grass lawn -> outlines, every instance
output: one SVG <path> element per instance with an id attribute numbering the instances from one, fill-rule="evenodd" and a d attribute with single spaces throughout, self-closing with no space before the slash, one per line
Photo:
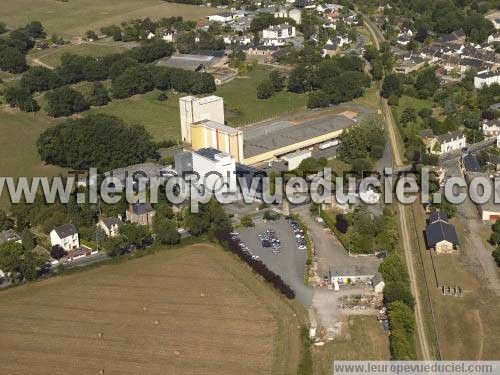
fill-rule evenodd
<path id="1" fill-rule="evenodd" d="M 109 0 L 105 1 L 95 0 L 70 0 L 66 2 L 51 0 L 16 0 L 2 3 L 2 10 L 0 16 L 0 21 L 4 22 L 10 27 L 21 27 L 33 20 L 41 21 L 49 34 L 55 33 L 66 38 L 77 36 L 83 36 L 87 30 L 99 31 L 101 27 L 114 24 L 118 25 L 122 22 L 132 19 L 149 17 L 155 19 L 174 16 L 181 16 L 187 19 L 196 20 L 217 12 L 218 9 L 165 2 L 161 0 Z"/>
<path id="2" fill-rule="evenodd" d="M 348 321 L 348 331 L 344 338 L 339 339 L 322 347 L 313 347 L 314 375 L 327 375 L 332 374 L 332 362 L 335 360 L 390 360 L 389 343 L 389 335 L 383 331 L 382 324 L 378 322 L 374 316 L 351 316 Z"/>
<path id="3" fill-rule="evenodd" d="M 196 244 L 181 248 L 165 248 L 152 255 L 111 265 L 105 265 L 88 270 L 11 289 L 0 294 L 0 329 L 2 333 L 0 344 L 0 373 L 13 375 L 30 373 L 45 374 L 151 374 L 155 373 L 170 374 L 296 374 L 301 348 L 299 327 L 304 323 L 305 312 L 296 302 L 287 300 L 234 256 L 210 244 Z"/>
<path id="4" fill-rule="evenodd" d="M 67 45 L 41 50 L 34 50 L 28 54 L 28 58 L 37 58 L 42 62 L 51 66 L 56 67 L 60 65 L 60 59 L 63 54 L 66 53 L 84 56 L 100 57 L 109 54 L 124 52 L 125 47 L 109 44 L 65 44 Z"/>
<path id="5" fill-rule="evenodd" d="M 214 94 L 223 97 L 227 112 L 232 113 L 226 116 L 227 123 L 232 126 L 237 126 L 251 123 L 277 116 L 281 116 L 305 109 L 306 96 L 284 92 L 277 92 L 272 98 L 265 100 L 256 99 L 256 87 L 262 80 L 267 79 L 270 69 L 260 67 L 249 73 L 249 78 L 238 78 L 218 88 Z M 158 101 L 159 90 L 140 95 L 129 98 L 120 100 L 114 100 L 105 106 L 91 109 L 86 113 L 104 113 L 117 116 L 129 123 L 139 123 L 144 125 L 157 141 L 168 139 L 180 139 L 180 124 L 178 98 L 187 95 L 168 93 L 167 101 Z"/>
<path id="6" fill-rule="evenodd" d="M 116 116 L 123 119 L 128 123 L 138 123 L 143 125 L 149 131 L 156 141 L 171 139 L 180 139 L 180 123 L 178 103 L 179 96 L 169 93 L 167 101 L 161 101 L 157 100 L 160 91 L 153 91 L 142 95 L 138 95 L 125 99 L 114 99 L 108 105 L 100 107 L 94 107 L 85 113 L 103 113 Z"/>
<path id="7" fill-rule="evenodd" d="M 0 176 L 24 177 L 43 176 L 54 176 L 64 171 L 61 168 L 44 164 L 40 159 L 35 145 L 40 133 L 55 123 L 46 114 L 41 111 L 35 114 L 29 114 L 21 112 L 8 108 L 0 108 L 0 143 L 0 158 L 1 162 L 0 171 Z M 7 196 L 4 191 L 0 200 L 0 207 L 7 209 L 10 205 Z"/>
<path id="8" fill-rule="evenodd" d="M 215 94 L 224 98 L 224 102 L 227 110 L 234 114 L 231 116 L 226 116 L 226 121 L 232 126 L 237 126 L 249 124 L 271 118 L 306 110 L 307 95 L 303 94 L 295 94 L 284 91 L 275 93 L 271 98 L 263 100 L 257 98 L 257 87 L 263 80 L 267 79 L 271 69 L 259 66 L 248 74 L 248 77 L 239 77 L 228 83 L 219 87 Z"/>
<path id="9" fill-rule="evenodd" d="M 430 99 L 420 99 L 408 96 L 403 95 L 399 100 L 398 106 L 391 107 L 396 121 L 398 121 L 403 111 L 407 108 L 414 108 L 417 114 L 417 122 L 421 125 L 422 121 L 418 114 L 419 111 L 424 108 L 428 108 L 433 109 L 433 101 Z"/>

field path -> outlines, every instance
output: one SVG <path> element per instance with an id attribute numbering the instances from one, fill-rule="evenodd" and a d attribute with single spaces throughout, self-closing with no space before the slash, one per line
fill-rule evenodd
<path id="1" fill-rule="evenodd" d="M 410 280 L 411 290 L 416 302 L 415 305 L 415 314 L 417 335 L 420 346 L 420 352 L 423 360 L 430 360 L 434 359 L 432 355 L 425 330 L 425 323 L 422 310 L 422 300 L 418 285 L 418 281 L 414 265 L 415 263 L 413 249 L 414 247 L 411 242 L 409 233 L 412 231 L 407 221 L 407 212 L 413 207 L 398 203 L 398 217 L 399 221 L 405 260 Z M 398 145 L 399 144 L 396 133 L 396 126 L 395 121 L 386 99 L 382 99 L 382 112 L 387 124 L 387 132 L 392 152 L 394 167 L 400 167 L 404 166 L 402 157 Z M 377 46 L 383 40 L 383 36 L 377 34 L 369 21 L 366 21 L 367 27 L 372 34 Z"/>

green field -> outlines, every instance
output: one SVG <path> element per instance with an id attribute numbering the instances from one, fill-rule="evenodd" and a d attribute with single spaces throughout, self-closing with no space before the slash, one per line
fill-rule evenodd
<path id="1" fill-rule="evenodd" d="M 34 114 L 28 114 L 7 108 L 0 108 L 0 160 L 2 161 L 0 169 L 0 176 L 9 176 L 14 177 L 53 176 L 58 174 L 64 170 L 54 166 L 45 165 L 40 159 L 35 146 L 38 135 L 54 123 L 51 119 L 42 112 Z M 7 196 L 3 192 L 0 202 L 0 207 L 5 208 L 9 207 Z"/>
<path id="2" fill-rule="evenodd" d="M 60 59 L 63 54 L 66 53 L 84 56 L 98 57 L 110 54 L 123 52 L 125 48 L 121 46 L 110 44 L 103 44 L 67 44 L 63 46 L 55 47 L 43 50 L 34 50 L 29 53 L 28 59 L 39 59 L 41 62 L 54 67 L 60 66 Z"/>
<path id="3" fill-rule="evenodd" d="M 159 0 L 70 0 L 66 2 L 54 0 L 18 0 L 14 1 L 3 1 L 0 14 L 0 21 L 4 22 L 10 27 L 16 27 L 23 26 L 33 20 L 39 20 L 50 34 L 54 33 L 69 38 L 76 36 L 83 36 L 87 30 L 98 31 L 101 27 L 119 23 L 132 19 L 149 17 L 155 19 L 174 16 L 181 16 L 187 19 L 192 19 L 196 20 L 217 12 L 217 9 L 171 3 Z"/>
<path id="4" fill-rule="evenodd" d="M 428 108 L 433 109 L 433 104 L 432 100 L 428 99 L 420 99 L 404 95 L 399 99 L 398 105 L 392 108 L 394 116 L 395 116 L 395 120 L 398 120 L 403 112 L 407 108 L 411 108 L 415 109 L 417 115 L 419 111 L 424 108 Z M 420 117 L 417 117 L 417 122 L 421 122 Z"/>
<path id="5" fill-rule="evenodd" d="M 323 375 L 332 374 L 332 362 L 335 360 L 389 360 L 390 358 L 388 334 L 383 331 L 382 324 L 378 322 L 374 316 L 351 316 L 348 321 L 348 331 L 345 337 L 337 339 L 333 343 L 329 343 L 322 347 L 316 347 L 313 349 L 314 371 L 314 375 Z"/>
<path id="6" fill-rule="evenodd" d="M 284 91 L 275 93 L 271 98 L 263 100 L 257 98 L 257 87 L 263 80 L 267 79 L 271 69 L 262 67 L 257 67 L 253 71 L 249 72 L 248 77 L 238 77 L 232 81 L 218 88 L 215 94 L 224 98 L 224 102 L 227 110 L 233 113 L 226 118 L 227 122 L 233 126 L 244 125 L 271 118 L 281 116 L 306 109 L 306 102 L 307 96 L 304 94 L 295 94 Z"/>
<path id="7" fill-rule="evenodd" d="M 292 94 L 284 91 L 276 93 L 272 98 L 265 100 L 259 100 L 256 96 L 256 87 L 263 80 L 267 78 L 270 69 L 258 67 L 254 71 L 250 72 L 248 78 L 238 78 L 218 88 L 214 94 L 223 97 L 226 110 L 226 120 L 230 126 L 237 126 L 247 124 L 274 117 L 281 116 L 305 109 L 306 95 Z M 137 95 L 130 98 L 119 100 L 114 100 L 106 106 L 91 109 L 87 113 L 105 113 L 119 117 L 129 123 L 139 123 L 144 125 L 157 141 L 168 139 L 180 139 L 180 124 L 178 102 L 179 97 L 186 95 L 169 93 L 166 101 L 157 100 L 160 91 L 155 91 L 142 95 Z"/>
<path id="8" fill-rule="evenodd" d="M 166 101 L 161 101 L 157 100 L 160 91 L 155 91 L 142 95 L 137 95 L 130 98 L 120 100 L 115 99 L 107 105 L 102 107 L 94 107 L 86 113 L 103 113 L 116 116 L 123 119 L 128 123 L 138 123 L 144 125 L 147 130 L 151 133 L 155 140 L 180 139 L 180 123 L 178 105 L 178 96 L 170 93 Z"/>

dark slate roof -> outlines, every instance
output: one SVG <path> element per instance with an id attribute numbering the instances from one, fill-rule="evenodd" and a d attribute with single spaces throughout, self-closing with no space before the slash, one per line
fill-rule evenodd
<path id="1" fill-rule="evenodd" d="M 431 224 L 437 221 L 441 221 L 448 222 L 448 216 L 447 212 L 443 211 L 443 212 L 438 211 L 434 211 L 429 214 L 428 223 Z"/>
<path id="2" fill-rule="evenodd" d="M 65 238 L 73 235 L 78 233 L 77 229 L 74 224 L 70 223 L 69 223 L 54 228 L 60 239 L 61 238 Z"/>
<path id="3" fill-rule="evenodd" d="M 425 129 L 420 132 L 420 136 L 423 138 L 434 138 L 435 136 L 432 130 L 433 129 Z"/>
<path id="4" fill-rule="evenodd" d="M 461 138 L 465 137 L 464 136 L 463 132 L 459 130 L 458 131 L 450 132 L 438 136 L 437 138 L 439 143 L 445 143 L 450 142 L 455 139 Z"/>
<path id="5" fill-rule="evenodd" d="M 131 205 L 132 209 L 133 212 L 137 215 L 141 215 L 149 213 L 153 211 L 154 211 L 150 203 L 148 202 L 144 203 L 135 203 Z"/>
<path id="6" fill-rule="evenodd" d="M 431 224 L 427 225 L 425 233 L 428 247 L 434 247 L 438 243 L 444 240 L 448 241 L 454 245 L 458 245 L 459 242 L 454 226 L 442 220 L 438 220 Z"/>
<path id="7" fill-rule="evenodd" d="M 475 156 L 470 153 L 463 157 L 463 161 L 464 167 L 465 168 L 467 172 L 481 172 L 482 170 L 480 165 Z"/>

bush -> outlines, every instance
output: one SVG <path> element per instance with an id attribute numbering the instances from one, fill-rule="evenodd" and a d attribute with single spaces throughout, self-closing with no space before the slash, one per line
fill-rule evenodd
<path id="1" fill-rule="evenodd" d="M 73 89 L 68 86 L 64 86 L 47 93 L 46 96 L 48 101 L 46 110 L 49 115 L 53 117 L 69 116 L 70 115 L 81 112 L 89 108 L 89 106 L 82 94 Z"/>
<path id="2" fill-rule="evenodd" d="M 320 108 L 327 107 L 330 103 L 330 99 L 328 95 L 322 91 L 315 91 L 308 94 L 308 96 L 307 107 L 312 109 L 316 108 Z"/>
<path id="3" fill-rule="evenodd" d="M 275 90 L 272 81 L 268 79 L 260 83 L 257 87 L 257 98 L 260 99 L 266 99 L 270 98 L 273 94 Z"/>
<path id="4" fill-rule="evenodd" d="M 496 263 L 499 268 L 500 266 L 500 250 L 498 249 L 497 249 L 493 251 L 492 254 Z"/>
<path id="5" fill-rule="evenodd" d="M 244 215 L 241 219 L 241 224 L 246 227 L 253 227 L 254 225 L 252 218 L 250 215 Z"/>
<path id="6" fill-rule="evenodd" d="M 52 258 L 58 260 L 65 256 L 66 253 L 64 249 L 59 245 L 56 245 L 51 248 L 50 255 Z"/>
<path id="7" fill-rule="evenodd" d="M 265 220 L 272 221 L 278 220 L 280 216 L 280 214 L 276 212 L 271 210 L 267 210 L 266 212 L 265 210 L 263 217 Z"/>
<path id="8" fill-rule="evenodd" d="M 110 100 L 107 89 L 106 89 L 102 83 L 102 82 L 97 81 L 99 82 L 94 82 L 92 86 L 91 92 L 88 99 L 88 103 L 93 106 L 102 106 L 108 104 Z"/>
<path id="9" fill-rule="evenodd" d="M 348 223 L 348 222 L 343 214 L 337 214 L 336 216 L 335 227 L 342 233 L 347 233 L 349 224 Z"/>

